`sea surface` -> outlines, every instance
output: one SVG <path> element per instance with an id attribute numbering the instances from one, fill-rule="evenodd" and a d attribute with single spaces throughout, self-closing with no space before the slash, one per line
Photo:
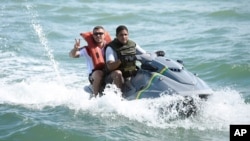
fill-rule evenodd
<path id="1" fill-rule="evenodd" d="M 52 0 L 0 0 L 0 141 L 141 141 L 229 141 L 229 127 L 233 124 L 250 124 L 250 0 L 156 0 L 152 1 L 144 0 Z M 166 57 L 183 60 L 186 69 L 199 75 L 211 88 L 214 92 L 210 99 L 199 104 L 199 110 L 198 114 L 189 118 L 178 118 L 173 112 L 166 115 L 159 114 L 159 107 L 176 100 L 178 97 L 162 97 L 158 99 L 146 99 L 130 101 L 122 100 L 119 95 L 115 95 L 113 87 L 106 90 L 106 96 L 89 100 L 88 94 L 83 91 L 83 87 L 89 84 L 85 61 L 83 58 L 77 59 L 70 58 L 68 54 L 72 48 L 76 39 L 81 39 L 81 45 L 86 44 L 79 34 L 80 32 L 89 31 L 96 25 L 102 25 L 115 38 L 115 30 L 118 25 L 125 25 L 129 28 L 130 38 L 133 40 L 148 52 L 162 50 L 166 52 Z"/>

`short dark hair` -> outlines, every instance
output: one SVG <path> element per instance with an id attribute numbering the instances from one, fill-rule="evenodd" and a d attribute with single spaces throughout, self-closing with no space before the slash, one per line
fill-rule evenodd
<path id="1" fill-rule="evenodd" d="M 125 30 L 128 32 L 128 28 L 124 25 L 119 25 L 116 29 L 116 35 L 118 35 L 120 31 Z"/>
<path id="2" fill-rule="evenodd" d="M 99 26 L 95 26 L 93 29 L 93 31 L 98 29 L 102 29 L 105 30 L 103 26 L 97 25 Z"/>

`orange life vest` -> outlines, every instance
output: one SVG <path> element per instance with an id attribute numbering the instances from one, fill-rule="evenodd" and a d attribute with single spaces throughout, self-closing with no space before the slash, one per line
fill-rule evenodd
<path id="1" fill-rule="evenodd" d="M 100 70 L 104 68 L 105 66 L 104 56 L 103 56 L 101 47 L 97 46 L 95 42 L 93 37 L 93 33 L 91 32 L 86 32 L 81 34 L 80 34 L 85 40 L 87 42 L 88 46 L 86 46 L 86 49 L 88 54 L 92 59 L 93 64 L 94 68 L 94 70 Z M 105 37 L 104 39 L 106 42 L 107 45 L 111 40 L 111 38 L 108 32 L 106 32 L 104 33 Z"/>

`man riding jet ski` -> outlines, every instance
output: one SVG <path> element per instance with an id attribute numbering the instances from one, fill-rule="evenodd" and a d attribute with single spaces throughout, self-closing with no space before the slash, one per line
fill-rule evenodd
<path id="1" fill-rule="evenodd" d="M 213 93 L 212 91 L 206 83 L 196 75 L 190 72 L 183 66 L 183 62 L 179 60 L 176 61 L 168 58 L 164 57 L 165 53 L 162 51 L 158 51 L 155 53 L 136 55 L 137 72 L 133 76 L 126 80 L 121 90 L 125 99 L 130 100 L 145 98 L 157 98 L 163 95 L 170 95 L 193 96 L 197 96 L 201 98 L 206 98 Z M 90 86 L 85 86 L 85 91 L 91 93 L 91 89 Z"/>

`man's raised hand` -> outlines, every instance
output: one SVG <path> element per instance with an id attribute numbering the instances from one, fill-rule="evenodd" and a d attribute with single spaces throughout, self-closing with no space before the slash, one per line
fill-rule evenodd
<path id="1" fill-rule="evenodd" d="M 80 39 L 76 40 L 78 39 L 75 39 L 75 43 L 74 48 L 78 50 L 80 49 Z"/>

